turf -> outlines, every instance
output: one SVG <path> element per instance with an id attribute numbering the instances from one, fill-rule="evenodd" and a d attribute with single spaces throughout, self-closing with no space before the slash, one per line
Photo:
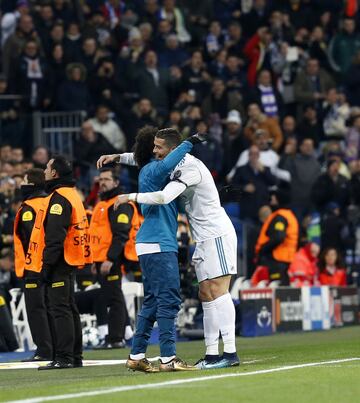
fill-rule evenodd
<path id="1" fill-rule="evenodd" d="M 58 371 L 16 370 L 0 370 L 0 401 L 5 401 L 88 391 L 121 386 L 163 382 L 179 379 L 210 376 L 220 374 L 241 373 L 292 365 L 346 358 L 360 357 L 360 326 L 332 330 L 325 332 L 317 332 L 290 334 L 279 334 L 267 337 L 250 339 L 238 338 L 237 343 L 239 354 L 242 361 L 257 361 L 232 369 L 193 372 L 189 373 L 146 374 L 129 372 L 121 365 L 83 368 Z M 289 371 L 212 380 L 150 389 L 136 390 L 68 400 L 87 402 L 136 402 L 177 403 L 197 402 L 206 403 L 219 402 L 223 403 L 234 402 L 265 402 L 316 403 L 320 402 L 353 403 L 360 402 L 360 360 L 351 362 L 312 367 L 300 368 Z M 178 343 L 178 355 L 191 363 L 200 358 L 203 351 L 203 342 Z M 85 353 L 85 359 L 121 359 L 127 357 L 128 349 L 111 351 L 90 351 Z M 152 345 L 149 349 L 149 356 L 158 355 L 158 348 Z"/>

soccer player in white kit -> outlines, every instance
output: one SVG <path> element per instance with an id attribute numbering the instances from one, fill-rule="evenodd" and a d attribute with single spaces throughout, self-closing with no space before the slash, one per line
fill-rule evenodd
<path id="1" fill-rule="evenodd" d="M 218 192 L 210 172 L 202 162 L 188 153 L 171 174 L 170 181 L 162 191 L 147 193 L 135 193 L 127 195 L 120 195 L 116 204 L 123 204 L 130 200 L 146 204 L 167 204 L 179 196 L 179 201 L 183 206 L 187 215 L 192 236 L 196 244 L 193 260 L 199 285 L 199 297 L 202 302 L 204 316 L 203 320 L 206 351 L 205 357 L 198 361 L 197 366 L 202 369 L 219 368 L 237 366 L 240 362 L 236 352 L 235 337 L 235 309 L 229 291 L 231 276 L 237 273 L 237 237 L 233 226 L 225 211 L 221 206 Z M 154 155 L 158 159 L 163 159 L 171 150 L 164 145 L 164 140 L 155 137 Z M 104 162 L 117 161 L 127 164 L 133 164 L 132 153 L 102 156 Z M 219 330 L 221 334 L 224 346 L 223 355 L 219 357 Z"/>

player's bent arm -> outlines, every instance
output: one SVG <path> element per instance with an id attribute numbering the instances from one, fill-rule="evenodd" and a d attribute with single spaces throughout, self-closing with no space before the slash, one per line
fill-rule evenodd
<path id="1" fill-rule="evenodd" d="M 156 174 L 161 176 L 170 174 L 173 169 L 179 164 L 181 160 L 185 157 L 186 153 L 190 152 L 193 146 L 193 144 L 189 141 L 184 141 L 172 151 L 161 161 L 157 164 L 156 169 Z"/>
<path id="2" fill-rule="evenodd" d="M 186 189 L 186 185 L 183 183 L 175 181 L 171 181 L 173 182 L 168 183 L 166 187 L 161 191 L 145 193 L 134 193 L 129 195 L 129 200 L 137 201 L 137 202 L 142 204 L 159 205 L 168 204 L 174 200 Z"/>
<path id="3" fill-rule="evenodd" d="M 134 157 L 134 153 L 130 152 L 132 153 L 125 153 L 119 154 L 119 163 L 126 165 L 134 166 L 138 165 L 137 164 Z"/>

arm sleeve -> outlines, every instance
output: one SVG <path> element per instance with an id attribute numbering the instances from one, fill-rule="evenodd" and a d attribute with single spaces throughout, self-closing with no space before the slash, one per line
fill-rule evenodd
<path id="1" fill-rule="evenodd" d="M 162 191 L 146 193 L 141 193 L 137 194 L 137 202 L 142 204 L 159 205 L 164 204 L 168 204 L 179 196 L 186 188 L 186 184 L 176 181 L 171 181 Z"/>
<path id="2" fill-rule="evenodd" d="M 184 141 L 164 158 L 163 160 L 158 163 L 156 167 L 155 174 L 160 176 L 169 175 L 174 168 L 179 164 L 181 160 L 185 157 L 186 153 L 190 152 L 193 146 L 193 144 L 188 141 Z"/>
<path id="3" fill-rule="evenodd" d="M 43 262 L 44 268 L 50 267 L 54 267 L 59 260 L 63 259 L 64 249 L 64 241 L 66 237 L 69 225 L 71 224 L 72 207 L 69 201 L 59 194 L 55 193 L 52 197 L 50 201 L 45 224 L 45 242 L 46 246 L 43 255 Z"/>
<path id="4" fill-rule="evenodd" d="M 133 208 L 130 204 L 121 205 L 116 211 L 112 207 L 108 209 L 108 214 L 112 235 L 112 241 L 107 253 L 107 260 L 114 262 L 120 259 L 125 245 L 129 238 L 129 234 L 131 227 L 131 223 L 134 211 L 133 212 Z"/>
<path id="5" fill-rule="evenodd" d="M 137 164 L 134 157 L 134 153 L 123 153 L 121 154 L 120 155 L 120 159 L 119 163 L 127 165 L 136 166 Z"/>

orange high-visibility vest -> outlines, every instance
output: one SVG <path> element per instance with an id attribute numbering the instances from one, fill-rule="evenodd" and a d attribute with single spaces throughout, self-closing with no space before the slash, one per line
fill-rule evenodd
<path id="1" fill-rule="evenodd" d="M 90 244 L 89 224 L 84 206 L 76 189 L 72 187 L 64 187 L 54 190 L 68 200 L 72 207 L 71 223 L 68 230 L 64 243 L 64 258 L 67 263 L 72 266 L 77 266 L 80 268 L 85 265 L 93 262 Z"/>
<path id="2" fill-rule="evenodd" d="M 298 222 L 295 216 L 291 210 L 287 209 L 279 209 L 274 212 L 267 218 L 262 227 L 258 239 L 255 250 L 258 255 L 261 249 L 269 240 L 267 233 L 267 231 L 272 221 L 275 217 L 280 215 L 285 218 L 288 224 L 286 230 L 286 236 L 283 242 L 275 248 L 272 252 L 273 258 L 277 261 L 288 263 L 292 262 L 298 246 L 299 226 Z"/>
<path id="3" fill-rule="evenodd" d="M 108 211 L 115 203 L 117 196 L 105 201 L 101 201 L 95 206 L 90 224 L 91 246 L 93 257 L 95 262 L 103 262 L 107 260 L 107 253 L 111 244 L 113 235 L 112 235 L 110 222 L 108 216 Z M 140 215 L 136 206 L 133 202 L 129 202 L 133 209 L 133 216 L 131 222 L 131 227 L 129 233 L 129 238 L 124 247 L 124 255 L 126 259 L 137 262 L 138 259 L 135 248 L 135 240 L 137 231 L 138 231 L 143 220 L 141 215 Z"/>
<path id="4" fill-rule="evenodd" d="M 23 205 L 28 205 L 34 210 L 35 218 L 33 229 L 30 237 L 28 249 L 25 252 L 22 244 L 17 232 L 21 214 L 22 208 L 16 214 L 14 225 L 14 241 L 15 263 L 15 272 L 17 277 L 23 277 L 24 273 L 24 270 L 27 270 L 39 273 L 42 268 L 42 259 L 43 251 L 45 246 L 43 224 L 50 198 L 49 196 L 47 197 L 36 198 L 24 201 Z M 38 237 L 36 234 L 40 231 L 42 236 Z M 38 238 L 38 240 L 34 239 Z"/>

